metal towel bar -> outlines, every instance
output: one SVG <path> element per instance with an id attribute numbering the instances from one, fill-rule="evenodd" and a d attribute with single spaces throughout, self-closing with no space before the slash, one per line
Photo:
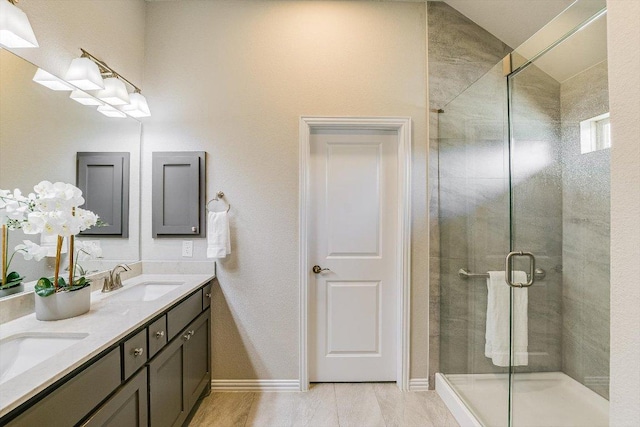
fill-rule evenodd
<path id="1" fill-rule="evenodd" d="M 489 273 L 473 273 L 468 271 L 467 269 L 462 268 L 458 270 L 458 276 L 464 280 L 480 278 L 485 278 L 485 279 L 489 278 Z M 541 280 L 545 279 L 546 275 L 546 271 L 541 268 L 535 268 L 535 280 Z"/>

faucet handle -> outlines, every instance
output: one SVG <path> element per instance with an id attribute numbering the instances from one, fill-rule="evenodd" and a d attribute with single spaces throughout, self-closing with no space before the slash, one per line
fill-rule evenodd
<path id="1" fill-rule="evenodd" d="M 111 291 L 112 285 L 110 279 L 110 275 L 106 275 L 108 276 L 104 277 L 103 282 L 102 293 L 106 293 L 110 291 Z"/>

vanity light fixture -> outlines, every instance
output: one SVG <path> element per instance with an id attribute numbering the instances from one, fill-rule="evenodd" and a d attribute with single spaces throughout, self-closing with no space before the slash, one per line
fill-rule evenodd
<path id="1" fill-rule="evenodd" d="M 149 107 L 146 98 L 138 91 L 129 94 L 130 103 L 121 107 L 120 106 L 120 110 L 132 117 L 138 118 L 151 116 Z"/>
<path id="2" fill-rule="evenodd" d="M 96 90 L 103 89 L 105 87 L 102 76 L 97 64 L 87 57 L 84 56 L 73 60 L 66 74 L 65 79 L 66 81 L 83 90 Z"/>
<path id="3" fill-rule="evenodd" d="M 32 80 L 52 90 L 57 91 L 71 91 L 74 89 L 68 83 L 63 80 L 44 70 L 38 68 Z"/>
<path id="4" fill-rule="evenodd" d="M 121 114 L 126 113 L 126 115 L 137 118 L 150 116 L 150 110 L 146 99 L 141 93 L 141 89 L 122 76 L 104 62 L 82 48 L 82 57 L 77 59 L 85 59 L 90 61 L 98 68 L 104 83 L 104 87 L 96 92 L 95 96 L 106 103 L 109 106 L 117 106 L 116 111 Z M 112 117 L 122 117 L 124 116 L 114 114 L 113 110 L 105 109 L 101 109 L 100 113 L 107 113 L 112 114 Z M 72 95 L 72 98 L 79 102 L 81 98 L 80 94 Z M 127 88 L 127 84 L 133 88 L 133 92 L 129 93 Z"/>
<path id="5" fill-rule="evenodd" d="M 98 106 L 97 111 L 108 117 L 115 118 L 125 118 L 126 116 L 127 115 L 114 107 L 109 105 L 101 105 L 103 106 Z"/>
<path id="6" fill-rule="evenodd" d="M 112 77 L 104 78 L 104 89 L 100 90 L 96 93 L 96 97 L 112 105 L 117 106 L 125 105 L 129 103 L 129 95 L 126 87 L 123 81 L 117 77 Z"/>
<path id="7" fill-rule="evenodd" d="M 92 96 L 85 92 L 78 89 L 71 92 L 70 98 L 79 103 L 84 105 L 95 106 L 99 106 L 104 105 L 104 103 Z"/>
<path id="8" fill-rule="evenodd" d="M 39 46 L 34 33 L 27 16 L 23 11 L 16 6 L 17 0 L 0 0 L 0 45 L 10 48 L 35 48 Z"/>

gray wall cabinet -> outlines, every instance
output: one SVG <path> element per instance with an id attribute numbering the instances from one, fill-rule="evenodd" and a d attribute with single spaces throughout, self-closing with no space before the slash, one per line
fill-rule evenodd
<path id="1" fill-rule="evenodd" d="M 155 152 L 151 154 L 153 158 L 152 175 L 152 234 L 154 238 L 187 236 L 205 237 L 205 152 Z"/>
<path id="2" fill-rule="evenodd" d="M 25 404 L 0 419 L 0 426 L 17 427 L 45 426 L 50 427 L 87 426 L 144 427 L 182 426 L 200 398 L 211 389 L 211 340 L 210 309 L 211 281 L 128 335 L 101 355 L 77 369 L 60 381 L 52 385 Z M 176 321 L 181 324 L 180 332 L 168 340 L 161 340 L 153 345 L 157 352 L 150 357 L 148 352 L 149 342 L 165 331 L 164 325 L 171 329 Z M 185 321 L 187 312 L 191 317 Z"/>
<path id="3" fill-rule="evenodd" d="M 101 227 L 94 227 L 81 233 L 81 235 L 92 235 L 122 237 L 128 237 L 129 227 L 129 188 L 130 166 L 130 152 L 77 152 L 77 186 L 82 190 L 85 201 L 83 208 L 93 211 L 108 225 Z"/>

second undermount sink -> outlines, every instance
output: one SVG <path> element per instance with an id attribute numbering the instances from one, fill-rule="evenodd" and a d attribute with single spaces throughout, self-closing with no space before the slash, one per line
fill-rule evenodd
<path id="1" fill-rule="evenodd" d="M 40 363 L 48 359 L 53 357 L 67 348 L 88 336 L 86 333 L 20 333 L 0 340 L 0 384 L 5 382 L 30 369 Z"/>
<path id="2" fill-rule="evenodd" d="M 184 282 L 168 281 L 150 281 L 128 286 L 125 284 L 123 288 L 118 290 L 112 295 L 108 296 L 109 300 L 132 301 L 153 301 L 170 292 L 178 288 L 184 284 Z"/>

